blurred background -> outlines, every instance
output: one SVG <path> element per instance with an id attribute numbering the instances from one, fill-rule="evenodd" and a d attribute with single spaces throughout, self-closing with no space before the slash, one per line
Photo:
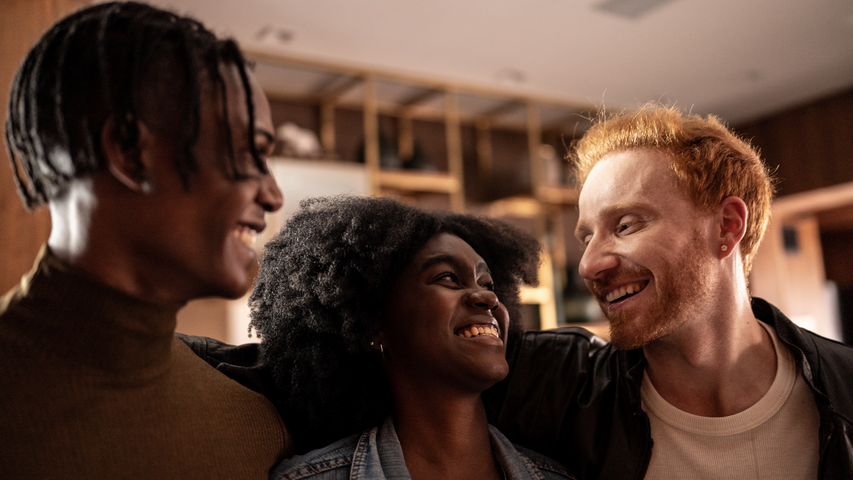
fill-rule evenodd
<path id="1" fill-rule="evenodd" d="M 798 323 L 825 336 L 853 344 L 853 47 L 853 3 L 848 0 L 717 0 L 709 3 L 684 0 L 359 0 L 155 0 L 153 4 L 196 17 L 219 34 L 236 38 L 252 61 L 272 104 L 278 144 L 272 167 L 285 195 L 285 208 L 270 219 L 264 240 L 275 234 L 304 197 L 340 193 L 389 195 L 418 205 L 500 217 L 536 234 L 545 251 L 540 286 L 524 288 L 525 328 L 550 328 L 566 324 L 582 324 L 606 337 L 606 326 L 576 271 L 581 249 L 572 235 L 577 215 L 577 190 L 564 155 L 602 106 L 615 112 L 653 100 L 704 115 L 715 114 L 758 147 L 780 180 L 772 220 L 751 276 L 752 293 L 773 302 Z M 46 207 L 31 213 L 23 210 L 8 167 L 0 167 L 0 292 L 9 289 L 29 270 L 51 227 Z M 27 50 L 50 24 L 76 9 L 95 2 L 87 0 L 0 0 L 0 96 L 6 102 L 12 77 Z M 238 343 L 248 342 L 246 298 L 236 300 L 204 299 L 190 303 L 180 314 L 178 330 Z"/>

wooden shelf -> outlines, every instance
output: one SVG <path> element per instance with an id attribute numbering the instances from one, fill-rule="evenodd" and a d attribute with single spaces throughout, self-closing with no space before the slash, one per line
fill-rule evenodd
<path id="1" fill-rule="evenodd" d="M 535 218 L 542 213 L 542 204 L 535 199 L 531 197 L 516 196 L 518 197 L 510 197 L 494 201 L 489 204 L 485 210 L 486 215 L 495 217 Z"/>
<path id="2" fill-rule="evenodd" d="M 433 172 L 399 171 L 389 170 L 379 170 L 377 174 L 379 187 L 385 189 L 393 189 L 417 192 L 429 192 L 453 194 L 460 192 L 461 188 L 461 184 L 458 178 L 453 177 L 447 173 Z"/>
<path id="3" fill-rule="evenodd" d="M 562 313 L 561 294 L 566 258 L 562 214 L 577 204 L 578 190 L 572 187 L 548 183 L 564 176 L 554 174 L 554 150 L 543 149 L 547 137 L 555 132 L 577 132 L 582 112 L 592 109 L 591 105 L 529 95 L 517 90 L 504 90 L 424 78 L 419 76 L 330 63 L 254 50 L 245 54 L 257 62 L 256 72 L 263 86 L 266 80 L 275 85 L 267 93 L 272 97 L 303 99 L 317 106 L 319 137 L 324 155 L 338 154 L 339 143 L 350 142 L 354 134 L 343 135 L 338 131 L 342 121 L 357 125 L 351 111 L 341 116 L 340 111 L 343 107 L 361 110 L 363 146 L 363 166 L 369 195 L 391 195 L 435 208 L 445 208 L 457 212 L 479 211 L 487 216 L 517 220 L 543 244 L 538 287 L 522 287 L 521 302 L 539 306 L 540 328 L 555 328 Z M 396 155 L 402 159 L 411 159 L 417 142 L 424 143 L 417 136 L 416 122 L 431 121 L 443 124 L 445 167 L 442 171 L 391 170 L 382 168 L 381 127 L 388 122 L 396 122 L 395 128 L 386 131 L 396 131 Z M 531 182 L 530 195 L 507 198 L 486 205 L 466 206 L 465 184 L 501 181 L 510 170 Z M 529 176 L 505 167 L 507 161 L 528 162 Z M 468 132 L 473 132 L 473 149 L 477 168 L 470 168 L 471 139 Z M 430 126 L 431 142 L 439 142 L 436 128 Z M 464 177 L 474 171 L 475 182 L 466 182 Z M 504 132 L 493 138 L 493 132 L 512 130 L 508 136 Z M 526 191 L 512 187 L 505 192 Z M 506 141 L 515 142 L 508 147 Z"/>
<path id="4" fill-rule="evenodd" d="M 536 198 L 540 201 L 550 204 L 563 205 L 577 205 L 579 194 L 579 190 L 575 187 L 548 185 L 541 185 L 536 188 Z"/>

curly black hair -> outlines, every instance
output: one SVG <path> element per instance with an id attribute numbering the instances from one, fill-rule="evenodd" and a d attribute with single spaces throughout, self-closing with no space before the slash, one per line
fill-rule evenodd
<path id="1" fill-rule="evenodd" d="M 200 83 L 203 74 L 213 82 L 221 98 L 225 99 L 225 83 L 219 71 L 220 63 L 237 66 L 245 96 L 249 118 L 248 145 L 254 145 L 254 108 L 245 60 L 234 40 L 219 40 L 198 21 L 133 1 L 96 4 L 78 11 L 55 24 L 41 37 L 24 59 L 12 83 L 5 132 L 5 138 L 18 191 L 26 207 L 33 210 L 63 192 L 70 180 L 105 168 L 100 139 L 105 122 L 112 121 L 123 151 L 142 168 L 138 155 L 139 120 L 174 139 L 179 147 L 175 166 L 185 188 L 189 189 L 189 176 L 196 167 L 192 149 L 199 133 Z M 257 167 L 266 173 L 266 167 L 257 151 L 253 153 Z M 231 174 L 240 177 L 231 148 Z M 231 136 L 229 123 L 225 120 L 226 136 L 230 146 Z"/>
<path id="2" fill-rule="evenodd" d="M 540 245 L 531 235 L 498 220 L 447 212 L 425 211 L 387 198 L 343 196 L 307 199 L 276 237 L 266 244 L 250 301 L 252 326 L 262 339 L 261 354 L 274 380 L 276 405 L 302 452 L 318 448 L 350 434 L 378 425 L 391 411 L 391 396 L 389 387 L 369 343 L 376 333 L 390 288 L 415 255 L 435 234 L 452 233 L 467 242 L 489 265 L 498 298 L 505 304 L 513 321 L 519 317 L 519 283 L 536 284 Z M 511 321 L 508 344 L 521 332 L 517 322 Z"/>

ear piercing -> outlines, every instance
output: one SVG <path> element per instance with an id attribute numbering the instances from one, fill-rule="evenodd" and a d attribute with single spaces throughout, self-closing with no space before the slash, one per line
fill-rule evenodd
<path id="1" fill-rule="evenodd" d="M 380 341 L 379 345 L 379 349 L 381 353 L 383 361 L 385 360 L 384 349 L 384 347 L 382 343 Z M 371 341 L 370 343 L 371 347 L 375 346 L 375 342 Z"/>
<path id="2" fill-rule="evenodd" d="M 722 245 L 721 248 L 721 250 L 725 252 L 725 251 L 729 250 L 728 249 L 727 245 Z"/>

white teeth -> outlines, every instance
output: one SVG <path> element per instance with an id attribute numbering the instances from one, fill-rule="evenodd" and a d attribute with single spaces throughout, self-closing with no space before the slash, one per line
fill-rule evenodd
<path id="1" fill-rule="evenodd" d="M 624 286 L 616 289 L 607 294 L 605 297 L 608 302 L 612 302 L 625 296 L 631 294 L 637 293 L 642 290 L 642 286 L 640 283 L 637 283 Z"/>
<path id="2" fill-rule="evenodd" d="M 457 336 L 463 336 L 467 338 L 483 335 L 499 338 L 499 334 L 497 328 L 493 325 L 472 325 L 463 328 L 457 332 Z"/>
<path id="3" fill-rule="evenodd" d="M 236 229 L 234 233 L 238 240 L 239 240 L 250 248 L 254 248 L 256 242 L 257 236 L 257 231 L 249 227 L 243 227 Z"/>

